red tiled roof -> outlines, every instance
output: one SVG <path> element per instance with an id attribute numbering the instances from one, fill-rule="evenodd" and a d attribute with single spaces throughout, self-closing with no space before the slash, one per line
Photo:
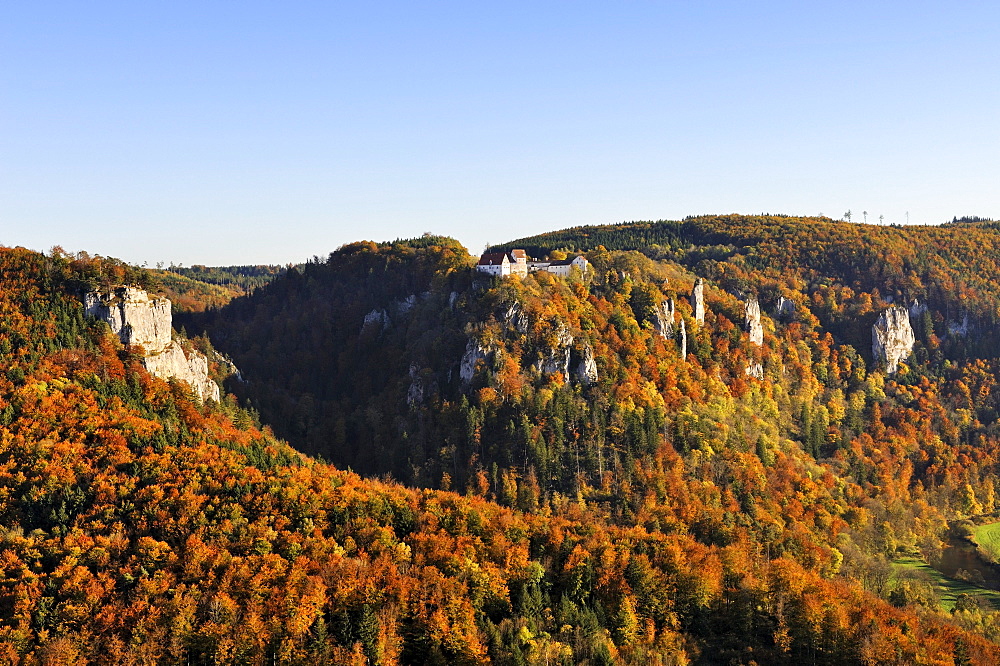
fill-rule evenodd
<path id="1" fill-rule="evenodd" d="M 502 252 L 498 252 L 494 253 L 484 253 L 479 260 L 478 265 L 501 265 L 506 257 L 506 253 Z"/>

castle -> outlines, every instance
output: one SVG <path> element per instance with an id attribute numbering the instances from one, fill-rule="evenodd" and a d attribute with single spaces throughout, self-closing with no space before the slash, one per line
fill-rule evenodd
<path id="1" fill-rule="evenodd" d="M 487 252 L 482 255 L 476 267 L 477 271 L 493 275 L 502 276 L 516 275 L 524 277 L 530 272 L 545 271 L 558 275 L 569 276 L 574 266 L 585 272 L 590 264 L 585 257 L 581 255 L 563 260 L 553 261 L 537 261 L 531 260 L 523 249 L 514 249 L 509 252 Z"/>

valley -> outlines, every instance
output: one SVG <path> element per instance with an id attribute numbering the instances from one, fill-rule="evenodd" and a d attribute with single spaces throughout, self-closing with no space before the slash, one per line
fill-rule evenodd
<path id="1" fill-rule="evenodd" d="M 9 663 L 388 664 L 994 663 L 1000 654 L 1000 578 L 989 561 L 998 543 L 1000 416 L 1000 228 L 986 220 L 930 227 L 882 227 L 815 218 L 731 215 L 569 229 L 488 248 L 493 256 L 572 268 L 491 274 L 455 239 L 431 235 L 385 243 L 358 241 L 298 266 L 149 271 L 98 255 L 0 248 L 0 658 Z M 175 347 L 176 362 L 163 371 L 150 358 Z"/>

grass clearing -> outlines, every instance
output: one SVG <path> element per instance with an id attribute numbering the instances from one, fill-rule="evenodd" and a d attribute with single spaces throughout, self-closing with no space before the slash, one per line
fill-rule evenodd
<path id="1" fill-rule="evenodd" d="M 995 561 L 1000 562 L 1000 522 L 996 522 L 977 526 L 973 530 L 973 539 L 980 548 Z"/>
<path id="2" fill-rule="evenodd" d="M 950 578 L 935 569 L 918 557 L 903 557 L 893 561 L 893 567 L 897 572 L 912 571 L 926 575 L 936 587 L 942 608 L 949 612 L 954 609 L 958 596 L 962 594 L 979 595 L 986 599 L 995 610 L 1000 610 L 1000 592 L 990 589 L 981 587 L 970 582 Z"/>

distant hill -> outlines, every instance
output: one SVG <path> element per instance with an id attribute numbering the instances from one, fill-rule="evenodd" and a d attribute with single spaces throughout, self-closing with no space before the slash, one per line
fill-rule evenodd
<path id="1" fill-rule="evenodd" d="M 234 298 L 266 284 L 283 273 L 288 267 L 270 265 L 213 267 L 196 265 L 191 267 L 172 266 L 168 269 L 149 270 L 159 284 L 158 292 L 171 299 L 175 310 L 180 313 L 198 312 L 223 306 Z"/>
<path id="2" fill-rule="evenodd" d="M 255 265 L 212 267 L 200 265 L 195 265 L 190 267 L 176 266 L 171 266 L 168 271 L 198 281 L 233 288 L 237 288 L 245 292 L 264 285 L 283 273 L 290 266 L 268 265 Z"/>

